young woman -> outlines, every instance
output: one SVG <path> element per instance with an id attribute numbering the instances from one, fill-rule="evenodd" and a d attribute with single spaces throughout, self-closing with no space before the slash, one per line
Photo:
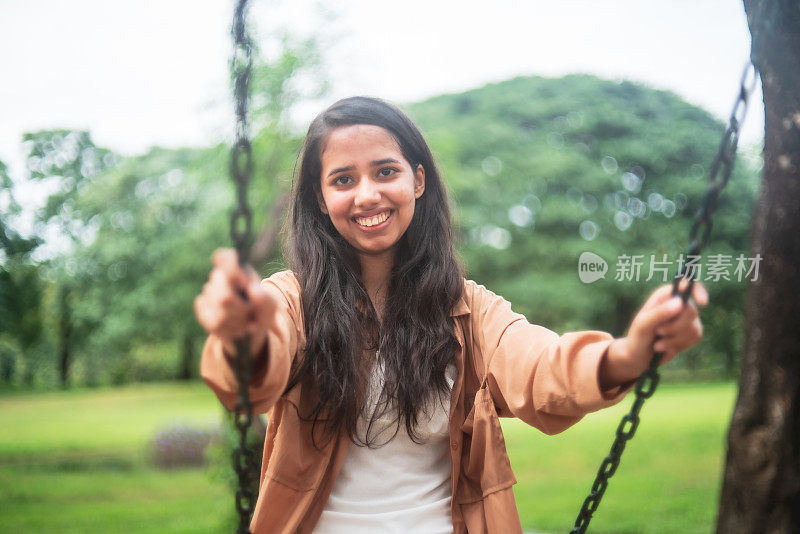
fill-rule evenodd
<path id="1" fill-rule="evenodd" d="M 516 481 L 509 464 L 498 416 L 515 416 L 548 434 L 561 432 L 590 412 L 618 403 L 649 364 L 654 350 L 665 351 L 664 363 L 702 339 L 702 327 L 695 304 L 670 297 L 671 284 L 654 291 L 633 318 L 625 338 L 594 330 L 557 334 L 512 311 L 508 301 L 466 278 L 454 248 L 447 192 L 426 142 L 415 125 L 399 109 L 378 99 L 355 97 L 338 101 L 313 120 L 306 137 L 293 190 L 286 255 L 290 268 L 260 282 L 255 272 L 239 269 L 233 250 L 216 251 L 211 276 L 195 302 L 195 315 L 209 334 L 202 356 L 201 375 L 229 410 L 236 404 L 236 381 L 231 367 L 235 339 L 249 332 L 256 370 L 248 392 L 256 413 L 269 413 L 258 500 L 251 526 L 252 532 L 381 533 L 507 533 L 522 532 L 511 487 Z M 700 306 L 709 301 L 705 289 L 697 282 L 692 295 Z M 249 300 L 241 300 L 236 291 L 246 291 Z"/>

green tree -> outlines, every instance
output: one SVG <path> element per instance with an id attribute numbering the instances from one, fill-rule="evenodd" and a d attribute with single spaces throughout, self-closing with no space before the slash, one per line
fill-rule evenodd
<path id="1" fill-rule="evenodd" d="M 45 242 L 49 249 L 43 262 L 43 267 L 47 272 L 55 293 L 56 338 L 59 380 L 63 388 L 68 385 L 70 369 L 77 340 L 85 339 L 89 333 L 85 325 L 75 324 L 71 303 L 76 300 L 74 278 L 77 271 L 76 265 L 62 261 L 65 255 L 76 246 L 91 239 L 95 224 L 76 210 L 75 204 L 77 196 L 89 186 L 97 175 L 115 164 L 116 158 L 111 151 L 95 146 L 88 132 L 58 129 L 24 133 L 23 142 L 27 152 L 26 161 L 30 180 L 38 182 L 49 190 L 44 206 L 35 215 L 37 236 L 49 236 Z"/>
<path id="2" fill-rule="evenodd" d="M 664 283 L 659 275 L 647 282 L 650 255 L 673 262 L 666 279 L 674 274 L 678 253 L 687 249 L 690 224 L 705 191 L 705 170 L 715 155 L 725 125 L 703 110 L 685 102 L 673 94 L 629 82 L 615 83 L 587 75 L 571 75 L 561 78 L 521 77 L 454 95 L 442 95 L 408 107 L 429 138 L 446 172 L 458 206 L 460 249 L 473 277 L 509 299 L 529 319 L 557 330 L 599 328 L 622 336 L 636 309 L 653 286 Z M 757 189 L 757 175 L 751 167 L 740 164 L 720 201 L 707 253 L 733 255 L 747 251 L 748 214 L 752 213 Z M 742 281 L 707 282 L 715 308 L 710 310 L 712 329 L 705 342 L 680 358 L 693 363 L 697 354 L 711 353 L 714 365 L 734 366 L 720 355 L 736 350 L 729 342 L 741 328 Z M 577 259 L 583 251 L 595 252 L 610 264 L 606 278 L 587 286 L 577 276 Z M 620 255 L 640 256 L 645 266 L 638 281 L 615 280 L 615 265 Z"/>
<path id="3" fill-rule="evenodd" d="M 13 193 L 13 184 L 7 171 L 7 166 L 0 160 L 0 382 L 9 383 L 15 379 L 18 361 L 30 353 L 41 338 L 42 325 L 41 314 L 41 295 L 38 269 L 31 263 L 30 255 L 41 242 L 36 238 L 24 238 L 13 228 L 12 219 L 20 214 L 21 208 Z M 25 367 L 25 382 L 32 382 L 35 366 L 29 357 Z"/>
<path id="4" fill-rule="evenodd" d="M 156 148 L 144 155 L 129 158 L 102 174 L 77 195 L 74 208 L 85 224 L 92 224 L 92 239 L 77 246 L 63 261 L 79 267 L 74 279 L 81 297 L 74 305 L 74 313 L 79 323 L 91 326 L 92 336 L 86 343 L 87 368 L 116 382 L 172 377 L 189 378 L 196 376 L 198 348 L 205 336 L 194 318 L 192 303 L 208 274 L 211 251 L 221 246 L 230 246 L 229 226 L 234 190 L 228 177 L 229 151 L 226 144 L 210 148 L 169 150 Z M 320 83 L 301 91 L 296 80 L 300 77 L 312 78 L 320 65 L 315 40 L 297 41 L 281 33 L 276 35 L 280 52 L 274 58 L 255 58 L 253 86 L 254 178 L 248 193 L 256 229 L 251 262 L 261 270 L 268 270 L 280 256 L 276 246 L 293 165 L 300 141 L 290 124 L 288 110 L 304 100 L 316 98 L 325 90 L 324 76 L 316 76 Z"/>

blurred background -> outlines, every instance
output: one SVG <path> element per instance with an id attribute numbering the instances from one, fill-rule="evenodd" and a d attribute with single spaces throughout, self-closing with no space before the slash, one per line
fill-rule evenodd
<path id="1" fill-rule="evenodd" d="M 227 532 L 234 525 L 230 435 L 221 406 L 197 375 L 204 334 L 193 316 L 192 302 L 208 276 L 212 250 L 229 245 L 228 224 L 234 197 L 227 164 L 234 123 L 228 70 L 232 1 L 0 1 L 0 401 L 0 530 L 11 532 Z M 251 261 L 264 277 L 287 266 L 280 254 L 280 231 L 298 149 L 310 119 L 340 97 L 361 94 L 389 99 L 407 111 L 428 138 L 453 194 L 459 250 L 473 279 L 508 299 L 529 321 L 556 330 L 601 329 L 620 337 L 647 294 L 664 281 L 661 272 L 647 280 L 652 261 L 670 260 L 667 277 L 675 271 L 739 85 L 751 41 L 741 3 L 716 0 L 647 3 L 630 0 L 542 2 L 377 2 L 346 0 L 335 5 L 298 0 L 252 2 L 250 20 L 258 45 L 251 99 L 256 171 L 249 195 L 256 233 Z M 763 105 L 757 91 L 751 100 L 734 174 L 721 199 L 707 253 L 734 257 L 730 280 L 701 278 L 711 294 L 711 305 L 703 313 L 705 340 L 664 369 L 666 384 L 644 410 L 644 421 L 591 527 L 597 532 L 708 532 L 715 518 L 727 425 L 733 405 L 742 341 L 745 280 L 733 275 L 737 255 L 749 256 L 748 235 L 762 167 Z M 565 531 L 573 521 L 627 403 L 588 418 L 560 436 L 546 437 L 515 421 L 504 421 L 522 523 L 529 531 Z M 606 277 L 588 285 L 578 279 L 578 256 L 588 250 L 610 263 Z M 619 256 L 643 256 L 641 277 L 617 280 L 615 265 Z"/>

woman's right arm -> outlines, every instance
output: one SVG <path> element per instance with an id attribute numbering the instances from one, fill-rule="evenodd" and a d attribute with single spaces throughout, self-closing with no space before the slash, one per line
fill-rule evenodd
<path id="1" fill-rule="evenodd" d="M 232 365 L 235 357 L 235 340 L 249 333 L 251 338 L 251 353 L 254 357 L 254 372 L 247 391 L 255 413 L 265 413 L 275 404 L 286 386 L 293 359 L 297 352 L 300 319 L 297 308 L 276 283 L 277 274 L 259 283 L 257 274 L 251 270 L 245 271 L 240 268 L 233 250 L 225 249 L 215 252 L 213 258 L 214 268 L 200 295 L 195 299 L 194 308 L 199 322 L 209 334 L 201 354 L 201 376 L 228 410 L 232 410 L 237 401 L 238 385 Z M 248 295 L 246 301 L 238 295 L 242 291 Z"/>

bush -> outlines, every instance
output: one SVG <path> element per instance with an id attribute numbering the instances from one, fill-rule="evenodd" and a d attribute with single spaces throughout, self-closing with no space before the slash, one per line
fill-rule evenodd
<path id="1" fill-rule="evenodd" d="M 205 457 L 206 449 L 213 440 L 219 439 L 220 433 L 219 429 L 206 429 L 195 427 L 189 424 L 180 422 L 174 422 L 166 425 L 157 431 L 152 441 L 150 449 L 152 461 L 158 467 L 167 469 L 179 467 L 196 466 L 204 466 L 206 461 Z"/>
<path id="2" fill-rule="evenodd" d="M 149 382 L 175 378 L 176 372 L 176 363 L 179 358 L 177 346 L 173 341 L 161 343 L 152 343 L 136 345 L 122 357 L 117 358 L 111 373 L 112 383 L 119 384 L 134 382 Z"/>

